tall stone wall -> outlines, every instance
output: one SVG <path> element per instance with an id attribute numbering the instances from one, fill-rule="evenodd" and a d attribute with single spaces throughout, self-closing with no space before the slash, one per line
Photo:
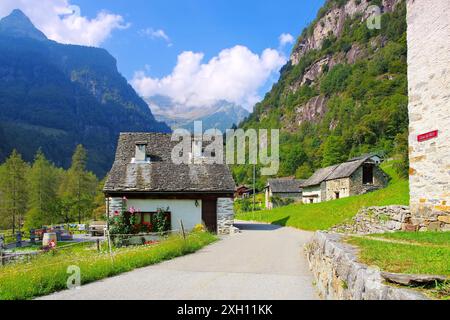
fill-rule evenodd
<path id="1" fill-rule="evenodd" d="M 450 17 L 450 0 L 407 0 L 408 42 L 408 64 L 410 133 L 409 138 L 411 209 L 414 221 L 418 224 L 430 224 L 435 228 L 448 228 L 450 224 Z M 434 133 L 427 137 L 421 136 L 430 132 Z M 439 131 L 436 138 L 435 130 Z"/>
<path id="2" fill-rule="evenodd" d="M 231 234 L 234 230 L 233 226 L 234 222 L 234 213 L 233 198 L 217 198 L 217 222 L 218 234 Z"/>

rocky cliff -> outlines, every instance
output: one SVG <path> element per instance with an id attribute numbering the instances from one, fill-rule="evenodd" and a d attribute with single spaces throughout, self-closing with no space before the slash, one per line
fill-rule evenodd
<path id="1" fill-rule="evenodd" d="M 280 78 L 263 100 L 255 106 L 254 111 L 240 126 L 244 128 L 278 128 L 282 131 L 280 176 L 297 174 L 298 178 L 306 178 L 311 171 L 322 166 L 324 155 L 332 156 L 337 161 L 373 151 L 394 155 L 405 141 L 405 133 L 408 125 L 407 108 L 406 45 L 406 6 L 404 0 L 328 0 L 321 9 L 316 18 L 300 35 L 287 64 L 282 68 Z M 380 20 L 380 28 L 369 28 L 370 22 Z M 235 172 L 235 177 L 242 176 L 248 177 L 244 174 Z"/>
<path id="2" fill-rule="evenodd" d="M 348 18 L 358 17 L 363 24 L 373 11 L 369 10 L 369 6 L 379 6 L 381 13 L 392 12 L 401 0 L 384 0 L 380 1 L 362 0 L 351 0 L 349 1 L 328 1 L 325 6 L 321 9 L 317 18 L 308 29 L 306 29 L 298 41 L 291 55 L 290 61 L 294 65 L 298 64 L 301 59 L 308 51 L 320 49 L 325 39 L 332 35 L 339 38 L 343 32 L 345 23 Z"/>

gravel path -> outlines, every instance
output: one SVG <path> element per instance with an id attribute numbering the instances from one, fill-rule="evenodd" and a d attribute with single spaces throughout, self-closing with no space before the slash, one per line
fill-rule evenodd
<path id="1" fill-rule="evenodd" d="M 318 299 L 312 283 L 313 279 L 303 253 L 303 246 L 312 237 L 312 233 L 284 227 L 244 222 L 235 224 L 243 233 L 225 237 L 220 241 L 203 249 L 196 253 L 133 271 L 107 279 L 83 286 L 79 289 L 63 291 L 40 299 L 48 299 L 184 299 L 191 300 L 200 299 L 218 299 L 222 300 L 253 299 L 271 300 L 282 299 Z"/>

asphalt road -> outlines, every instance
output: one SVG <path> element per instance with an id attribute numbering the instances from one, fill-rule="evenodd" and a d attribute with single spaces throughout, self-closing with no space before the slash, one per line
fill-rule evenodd
<path id="1" fill-rule="evenodd" d="M 128 299 L 150 300 L 157 299 L 169 300 L 173 299 L 196 300 L 194 299 L 215 300 L 259 299 L 264 300 L 291 299 L 318 299 L 313 286 L 313 279 L 303 253 L 303 245 L 311 239 L 312 233 L 294 229 L 261 224 L 245 223 L 236 223 L 243 233 L 225 237 L 220 241 L 203 249 L 197 253 L 178 258 L 155 265 L 139 269 L 107 279 L 83 286 L 78 289 L 63 291 L 40 299 L 117 299 L 121 300 Z"/>

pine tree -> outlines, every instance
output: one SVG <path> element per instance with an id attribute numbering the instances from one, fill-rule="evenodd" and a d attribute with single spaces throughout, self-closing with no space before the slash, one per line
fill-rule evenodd
<path id="1" fill-rule="evenodd" d="M 93 206 L 96 189 L 98 182 L 94 174 L 87 172 L 86 167 L 87 159 L 87 155 L 86 151 L 82 145 L 78 145 L 72 158 L 72 163 L 67 173 L 61 186 L 61 190 L 62 202 L 69 212 L 65 213 L 66 217 L 65 222 L 71 222 L 68 220 L 77 219 L 80 224 L 87 213 L 92 213 Z"/>
<path id="2" fill-rule="evenodd" d="M 307 179 L 311 177 L 314 172 L 313 172 L 312 168 L 309 164 L 309 163 L 306 162 L 301 165 L 301 166 L 297 168 L 296 173 L 296 178 L 299 179 Z"/>
<path id="3" fill-rule="evenodd" d="M 323 146 L 323 155 L 322 166 L 325 167 L 340 163 L 346 160 L 347 156 L 346 157 L 345 143 L 342 137 L 338 136 L 329 136 L 325 142 Z"/>
<path id="4" fill-rule="evenodd" d="M 2 176 L 0 178 L 0 188 L 2 196 L 1 209 L 1 213 L 8 226 L 12 227 L 13 234 L 14 232 L 15 234 L 16 228 L 21 229 L 22 224 L 27 208 L 28 195 L 27 190 L 26 176 L 28 168 L 27 164 L 23 160 L 20 154 L 14 149 L 10 156 L 6 161 L 1 172 Z"/>
<path id="5" fill-rule="evenodd" d="M 37 228 L 43 225 L 58 222 L 57 199 L 58 175 L 57 177 L 56 169 L 45 157 L 41 150 L 38 150 L 32 167 L 28 175 L 29 197 L 29 210 L 26 221 L 27 227 L 33 228 Z"/>

